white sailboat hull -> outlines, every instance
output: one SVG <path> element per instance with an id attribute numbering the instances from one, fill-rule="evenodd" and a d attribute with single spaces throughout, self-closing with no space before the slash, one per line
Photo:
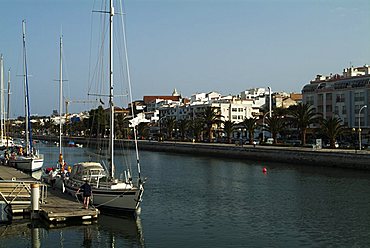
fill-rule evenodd
<path id="1" fill-rule="evenodd" d="M 44 161 L 43 157 L 35 156 L 30 157 L 22 156 L 18 156 L 17 158 L 9 160 L 9 165 L 14 167 L 20 170 L 27 172 L 32 172 L 37 171 L 41 169 L 43 165 L 43 161 Z"/>
<path id="2" fill-rule="evenodd" d="M 135 212 L 139 208 L 143 192 L 143 188 L 136 188 L 125 190 L 117 190 L 97 188 L 93 186 L 92 189 L 92 203 L 96 208 L 101 209 L 111 210 L 118 211 Z M 71 186 L 71 181 L 70 179 L 66 181 L 65 189 L 68 193 L 72 194 L 76 194 L 78 188 Z"/>

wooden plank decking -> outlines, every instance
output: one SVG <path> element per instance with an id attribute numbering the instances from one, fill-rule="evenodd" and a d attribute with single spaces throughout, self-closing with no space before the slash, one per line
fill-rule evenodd
<path id="1" fill-rule="evenodd" d="M 96 219 L 100 211 L 94 208 L 84 209 L 81 203 L 74 197 L 67 194 L 63 194 L 59 189 L 54 190 L 50 187 L 45 187 L 46 192 L 46 197 L 43 202 L 40 203 L 39 208 L 39 216 L 51 222 L 59 222 L 71 220 L 81 220 Z M 9 196 L 9 192 L 13 192 L 9 188 L 12 184 L 17 185 L 17 196 L 21 196 L 18 201 L 14 201 L 14 204 L 11 204 L 12 214 L 21 213 L 31 213 L 30 204 L 31 198 L 30 193 L 26 188 L 22 189 L 18 189 L 20 184 L 28 186 L 27 185 L 38 181 L 29 175 L 18 170 L 12 167 L 4 166 L 0 166 L 0 195 L 5 195 Z"/>
<path id="2" fill-rule="evenodd" d="M 100 210 L 91 207 L 88 209 L 84 209 L 82 204 L 75 198 L 67 194 L 63 194 L 60 190 L 56 189 L 54 190 L 48 187 L 48 195 L 45 204 L 40 205 L 40 215 L 46 219 L 50 221 L 64 221 L 68 219 L 74 219 L 79 218 L 83 220 L 97 218 Z"/>
<path id="3" fill-rule="evenodd" d="M 12 167 L 8 166 L 0 166 L 0 179 L 3 180 L 11 180 L 16 181 L 14 180 L 32 181 L 37 181 L 36 179 L 25 173 Z"/>

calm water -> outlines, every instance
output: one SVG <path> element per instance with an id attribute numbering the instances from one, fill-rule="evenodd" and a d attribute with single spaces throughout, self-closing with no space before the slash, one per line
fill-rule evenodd
<path id="1" fill-rule="evenodd" d="M 30 223 L 26 221 L 15 221 L 12 225 L 0 227 L 0 247 L 304 247 L 369 247 L 370 241 L 370 172 L 290 165 L 198 157 L 163 153 L 141 152 L 142 174 L 148 178 L 146 185 L 140 218 L 136 220 L 122 217 L 100 216 L 96 224 L 49 227 L 42 223 Z M 71 163 L 87 159 L 82 148 L 65 148 L 65 159 Z M 50 164 L 57 160 L 58 148 L 50 146 L 42 147 L 46 163 Z M 262 167 L 267 167 L 267 174 L 262 173 Z"/>

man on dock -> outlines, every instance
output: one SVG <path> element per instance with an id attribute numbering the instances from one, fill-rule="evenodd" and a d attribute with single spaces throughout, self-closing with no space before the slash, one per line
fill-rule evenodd
<path id="1" fill-rule="evenodd" d="M 85 180 L 85 183 L 77 190 L 76 194 L 80 192 L 81 189 L 83 191 L 84 207 L 86 209 L 88 209 L 89 204 L 91 195 L 92 195 L 92 190 L 91 186 L 88 182 L 88 180 Z"/>

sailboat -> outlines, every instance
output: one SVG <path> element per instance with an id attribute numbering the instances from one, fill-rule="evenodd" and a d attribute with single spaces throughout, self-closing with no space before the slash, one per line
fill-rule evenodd
<path id="1" fill-rule="evenodd" d="M 23 45 L 23 68 L 24 76 L 23 74 L 24 81 L 25 103 L 25 125 L 26 147 L 22 147 L 16 152 L 12 153 L 9 159 L 9 165 L 26 172 L 33 172 L 42 169 L 44 159 L 42 154 L 41 154 L 33 147 L 32 136 L 32 131 L 30 119 L 29 89 L 27 70 L 26 42 L 25 35 L 25 20 L 22 21 Z"/>
<path id="2" fill-rule="evenodd" d="M 58 162 L 56 167 L 57 168 L 53 167 L 44 168 L 41 175 L 41 181 L 47 183 L 51 184 L 51 180 L 49 179 L 52 179 L 49 174 L 54 172 L 52 172 L 52 170 L 55 172 L 56 176 L 55 181 L 55 185 L 52 186 L 63 190 L 63 186 L 65 177 L 66 175 L 65 170 L 68 170 L 65 167 L 63 156 L 62 145 L 62 117 L 63 95 L 63 39 L 61 35 L 60 38 L 60 56 L 59 71 L 60 75 L 59 82 L 59 145 L 59 157 Z"/>
<path id="3" fill-rule="evenodd" d="M 140 167 L 137 140 L 135 135 L 135 144 L 138 178 L 136 182 L 132 179 L 130 170 L 125 171 L 125 180 L 120 180 L 115 177 L 114 141 L 114 118 L 113 85 L 113 18 L 115 14 L 113 4 L 113 0 L 110 0 L 110 8 L 108 12 L 100 11 L 109 14 L 110 18 L 109 31 L 109 100 L 110 118 L 109 147 L 108 151 L 109 157 L 108 161 L 109 167 L 108 172 L 100 162 L 81 162 L 74 165 L 69 178 L 65 183 L 65 187 L 68 192 L 74 194 L 85 181 L 88 181 L 92 187 L 93 197 L 93 205 L 99 209 L 127 212 L 139 213 L 144 187 L 145 180 L 141 179 Z M 125 49 L 127 78 L 129 74 L 127 58 L 127 49 Z M 123 32 L 123 39 L 126 47 L 125 32 Z M 136 136 L 136 131 L 134 126 L 134 133 Z"/>
<path id="4" fill-rule="evenodd" d="M 7 136 L 6 125 L 6 120 L 9 118 L 6 118 L 5 107 L 5 102 L 4 91 L 5 93 L 4 84 L 4 61 L 2 53 L 0 56 L 0 150 L 3 150 L 13 146 L 14 144 L 13 139 Z M 9 97 L 10 77 L 10 69 L 8 72 L 8 109 L 9 107 Z"/>

